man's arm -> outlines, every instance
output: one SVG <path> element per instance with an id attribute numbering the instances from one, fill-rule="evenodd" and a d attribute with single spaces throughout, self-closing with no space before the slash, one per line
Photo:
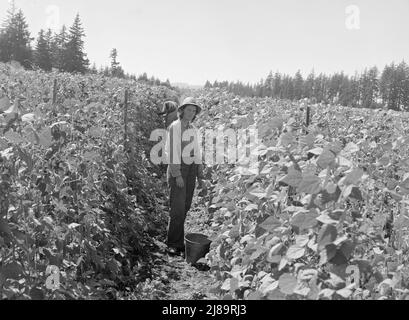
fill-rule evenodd
<path id="1" fill-rule="evenodd" d="M 171 157 L 170 155 L 169 161 L 170 159 L 169 167 L 172 177 L 176 178 L 182 176 L 181 171 L 181 165 L 179 164 L 174 164 L 172 163 L 173 157 L 173 147 L 172 142 L 174 141 L 173 138 L 174 133 L 173 132 L 173 127 L 172 125 L 169 129 L 169 136 L 170 150 L 169 150 Z"/>

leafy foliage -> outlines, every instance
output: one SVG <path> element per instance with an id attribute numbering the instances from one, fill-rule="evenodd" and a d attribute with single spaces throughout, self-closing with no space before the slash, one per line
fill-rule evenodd
<path id="1" fill-rule="evenodd" d="M 206 107 L 199 120 L 201 127 L 257 128 L 262 146 L 258 152 L 259 170 L 243 165 L 218 165 L 207 169 L 207 175 L 213 182 L 210 192 L 205 193 L 213 243 L 207 258 L 217 282 L 211 291 L 221 298 L 226 296 L 238 299 L 406 299 L 408 295 L 408 200 L 409 190 L 408 115 L 404 113 L 352 109 L 336 106 L 312 105 L 312 125 L 306 129 L 304 122 L 304 105 L 266 98 L 240 99 L 224 91 L 211 89 L 199 93 L 199 99 Z M 155 112 L 168 93 L 163 87 L 152 87 L 132 81 L 105 78 L 98 75 L 76 76 L 55 73 L 27 72 L 9 65 L 0 65 L 0 78 L 3 85 L 0 100 L 0 292 L 2 299 L 119 299 L 127 292 L 140 292 L 141 297 L 150 295 L 147 290 L 160 290 L 154 283 L 140 281 L 149 277 L 148 261 L 155 245 L 150 237 L 164 232 L 166 218 L 163 214 L 163 188 L 151 177 L 161 172 L 150 164 L 148 157 L 152 144 L 148 139 L 152 130 L 161 126 Z M 54 291 L 45 288 L 50 264 L 61 270 L 61 287 Z M 124 91 L 127 87 L 130 93 L 128 141 L 124 141 Z M 52 104 L 53 78 L 57 78 L 57 100 Z M 350 276 L 351 267 L 359 270 L 359 280 Z"/>
<path id="2" fill-rule="evenodd" d="M 2 299 L 73 299 L 116 298 L 127 288 L 136 287 L 138 280 L 144 275 L 145 262 L 152 251 L 149 234 L 163 232 L 163 211 L 159 201 L 165 197 L 161 189 L 150 176 L 156 169 L 151 166 L 146 155 L 150 148 L 147 138 L 152 130 L 160 125 L 155 112 L 157 107 L 166 97 L 166 90 L 161 87 L 152 88 L 135 82 L 107 78 L 96 75 L 84 77 L 53 73 L 53 77 L 41 72 L 26 72 L 8 65 L 0 65 L 0 75 L 3 92 L 0 102 L 0 295 Z M 51 265 L 57 266 L 61 273 L 61 288 L 54 291 L 46 289 L 47 269 Z M 127 144 L 123 142 L 124 132 L 124 91 L 128 87 L 130 94 L 128 118 L 133 125 L 129 128 Z M 58 98 L 54 106 L 51 100 L 54 77 L 57 81 Z M 142 112 L 151 115 L 142 118 Z"/>
<path id="3" fill-rule="evenodd" d="M 210 105 L 215 98 L 219 100 L 218 106 L 209 108 L 201 119 L 201 125 L 210 128 L 221 125 L 229 127 L 245 114 L 246 121 L 241 121 L 243 127 L 259 128 L 259 139 L 263 144 L 259 152 L 259 173 L 243 166 L 219 165 L 213 168 L 213 188 L 208 207 L 212 217 L 212 248 L 207 258 L 219 284 L 211 290 L 221 297 L 225 295 L 241 299 L 407 299 L 409 293 L 407 260 L 409 235 L 408 228 L 408 131 L 409 117 L 407 113 L 353 109 L 337 106 L 324 107 L 311 104 L 313 117 L 311 127 L 305 128 L 303 105 L 269 99 L 237 99 L 231 94 L 215 89 L 202 92 L 203 103 Z M 359 269 L 359 283 L 353 283 L 349 273 L 352 266 Z"/>

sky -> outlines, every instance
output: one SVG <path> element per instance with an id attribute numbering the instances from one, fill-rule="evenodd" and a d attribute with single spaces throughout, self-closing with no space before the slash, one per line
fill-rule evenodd
<path id="1" fill-rule="evenodd" d="M 78 11 L 86 34 L 85 47 L 89 60 L 98 66 L 110 64 L 109 52 L 115 47 L 118 51 L 118 59 L 125 71 L 139 75 L 144 72 L 164 80 L 169 79 L 172 83 L 181 82 L 193 85 L 202 85 L 207 81 L 238 81 L 255 83 L 266 77 L 270 71 L 294 75 L 299 69 L 305 77 L 314 69 L 315 73 L 330 73 L 342 71 L 349 75 L 375 65 L 380 69 L 392 62 L 409 61 L 409 0 L 250 0 L 68 0 L 15 0 L 17 7 L 22 9 L 29 25 L 32 37 L 36 37 L 40 29 L 50 27 L 58 31 L 63 24 L 71 26 Z M 0 19 L 4 20 L 10 0 L 0 0 Z"/>

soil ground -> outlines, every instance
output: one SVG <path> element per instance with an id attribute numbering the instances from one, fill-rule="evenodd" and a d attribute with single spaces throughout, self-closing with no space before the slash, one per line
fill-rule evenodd
<path id="1" fill-rule="evenodd" d="M 145 284 L 148 294 L 145 294 L 144 298 L 149 299 L 172 300 L 201 300 L 218 299 L 210 291 L 215 284 L 215 279 L 206 263 L 205 259 L 200 260 L 195 266 L 188 264 L 182 256 L 172 256 L 167 253 L 166 238 L 166 234 L 161 234 L 155 238 L 155 242 L 156 252 L 151 253 L 155 256 L 155 262 L 150 273 L 153 275 L 152 280 L 148 280 Z M 205 202 L 203 198 L 199 196 L 199 190 L 196 190 L 191 209 L 188 214 L 185 225 L 185 233 L 201 233 L 209 236 L 209 227 L 210 217 L 205 209 Z"/>

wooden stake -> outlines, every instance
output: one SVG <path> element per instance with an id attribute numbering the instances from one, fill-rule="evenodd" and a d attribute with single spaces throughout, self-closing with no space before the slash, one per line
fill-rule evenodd
<path id="1" fill-rule="evenodd" d="M 57 79 L 54 79 L 53 92 L 53 98 L 52 102 L 54 106 L 56 104 L 57 96 Z"/>
<path id="2" fill-rule="evenodd" d="M 128 130 L 128 97 L 129 93 L 127 88 L 125 91 L 124 109 L 124 127 L 125 125 L 124 132 L 124 147 L 127 149 Z"/>
<path id="3" fill-rule="evenodd" d="M 309 127 L 310 123 L 310 106 L 307 106 L 306 122 L 307 129 Z"/>
<path id="4" fill-rule="evenodd" d="M 308 129 L 310 125 L 310 106 L 307 106 L 306 113 L 306 134 L 308 135 L 309 132 Z"/>

